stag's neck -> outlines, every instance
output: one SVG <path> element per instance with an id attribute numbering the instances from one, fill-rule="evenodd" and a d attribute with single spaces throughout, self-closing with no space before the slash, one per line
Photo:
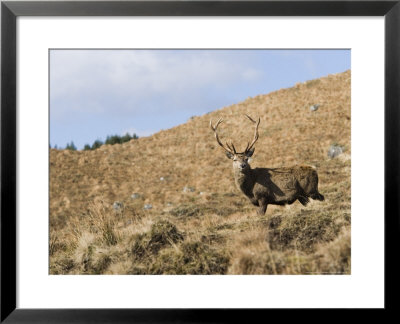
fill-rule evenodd
<path id="1" fill-rule="evenodd" d="M 244 194 L 250 198 L 253 197 L 253 189 L 255 181 L 254 178 L 252 169 L 249 169 L 244 172 L 234 169 L 234 176 L 236 185 Z"/>

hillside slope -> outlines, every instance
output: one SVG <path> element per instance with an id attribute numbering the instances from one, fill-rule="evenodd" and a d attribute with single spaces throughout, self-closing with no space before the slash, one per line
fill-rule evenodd
<path id="1" fill-rule="evenodd" d="M 192 118 L 185 124 L 119 145 L 105 145 L 93 151 L 50 150 L 50 273 L 106 273 L 111 274 L 134 273 L 228 273 L 232 274 L 257 273 L 350 273 L 350 244 L 351 90 L 351 73 L 346 72 L 298 84 L 294 87 L 250 98 L 240 103 Z M 260 137 L 257 143 L 252 167 L 274 167 L 298 164 L 311 164 L 317 167 L 320 181 L 319 189 L 327 200 L 304 207 L 297 202 L 289 207 L 269 207 L 265 217 L 256 216 L 256 210 L 234 185 L 231 162 L 218 145 L 209 127 L 209 119 L 225 118 L 220 127 L 220 135 L 223 141 L 232 139 L 238 149 L 243 149 L 253 135 L 254 127 L 243 114 L 261 118 Z M 327 152 L 331 144 L 340 144 L 344 149 L 344 153 L 335 158 L 328 157 Z M 320 104 L 318 111 L 309 111 L 312 104 Z"/>

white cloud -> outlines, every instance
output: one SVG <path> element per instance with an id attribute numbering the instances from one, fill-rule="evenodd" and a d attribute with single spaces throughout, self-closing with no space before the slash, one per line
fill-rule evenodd
<path id="1" fill-rule="evenodd" d="M 240 56 L 236 58 L 224 51 L 207 51 L 119 50 L 52 50 L 51 55 L 51 108 L 53 114 L 60 115 L 72 109 L 82 112 L 102 112 L 107 109 L 113 109 L 116 113 L 134 109 L 138 106 L 153 109 L 156 101 L 161 105 L 164 101 L 170 110 L 172 105 L 182 105 L 182 98 L 197 98 L 207 95 L 207 88 L 223 89 L 240 79 L 251 82 L 260 78 L 260 72 L 251 66 L 251 61 Z"/>

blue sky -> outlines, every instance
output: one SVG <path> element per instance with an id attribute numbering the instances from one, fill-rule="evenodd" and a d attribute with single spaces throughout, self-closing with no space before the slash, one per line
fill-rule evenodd
<path id="1" fill-rule="evenodd" d="M 72 140 L 79 150 L 86 144 L 91 144 L 97 139 L 105 140 L 107 135 L 134 133 L 140 136 L 148 136 L 162 129 L 167 129 L 185 122 L 192 116 L 199 115 L 245 100 L 246 98 L 293 86 L 297 83 L 348 70 L 351 66 L 350 50 L 50 50 L 50 145 L 62 148 Z"/>

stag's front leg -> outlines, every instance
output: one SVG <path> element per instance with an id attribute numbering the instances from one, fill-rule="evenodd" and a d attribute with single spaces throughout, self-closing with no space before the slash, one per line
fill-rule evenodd
<path id="1" fill-rule="evenodd" d="M 265 215 L 267 208 L 268 204 L 263 200 L 259 200 L 259 206 L 260 206 L 258 210 L 258 214 L 261 216 Z"/>

